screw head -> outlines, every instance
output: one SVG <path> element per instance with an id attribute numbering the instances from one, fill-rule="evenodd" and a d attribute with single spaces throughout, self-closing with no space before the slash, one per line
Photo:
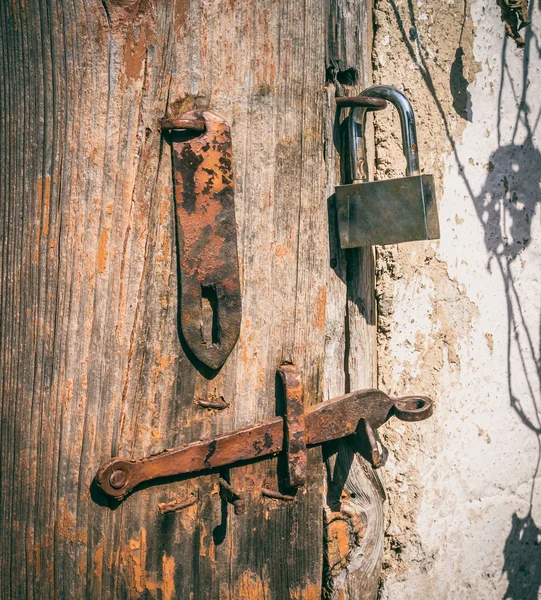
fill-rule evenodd
<path id="1" fill-rule="evenodd" d="M 237 515 L 241 515 L 245 513 L 247 508 L 245 499 L 243 498 L 239 498 L 233 502 L 234 509 L 234 513 Z"/>
<path id="2" fill-rule="evenodd" d="M 126 484 L 127 480 L 127 473 L 121 469 L 117 469 L 110 474 L 109 481 L 110 485 L 115 489 L 121 489 Z"/>

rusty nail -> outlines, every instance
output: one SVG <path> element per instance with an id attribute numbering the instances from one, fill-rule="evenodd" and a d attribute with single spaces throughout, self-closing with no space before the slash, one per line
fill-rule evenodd
<path id="1" fill-rule="evenodd" d="M 235 515 L 243 515 L 246 511 L 246 503 L 244 498 L 234 490 L 232 486 L 223 478 L 219 478 L 220 492 L 222 498 L 229 503 L 233 504 L 234 510 Z"/>
<path id="2" fill-rule="evenodd" d="M 194 402 L 200 407 L 208 409 L 223 410 L 229 407 L 229 405 L 222 397 L 217 397 L 211 400 L 206 400 L 202 398 L 196 398 Z"/>
<path id="3" fill-rule="evenodd" d="M 370 110 L 376 111 L 384 109 L 387 107 L 387 101 L 381 98 L 365 96 L 358 95 L 360 96 L 338 97 L 336 99 L 336 103 L 339 108 L 350 107 L 361 107 Z"/>
<path id="4" fill-rule="evenodd" d="M 117 469 L 111 473 L 109 480 L 110 485 L 115 489 L 121 489 L 125 485 L 127 480 L 127 476 L 126 472 L 120 469 Z"/>
<path id="5" fill-rule="evenodd" d="M 280 492 L 271 490 L 266 488 L 262 488 L 261 491 L 262 496 L 284 501 L 295 501 L 295 496 L 281 494 Z"/>
<path id="6" fill-rule="evenodd" d="M 198 502 L 198 498 L 194 493 L 189 497 L 181 501 L 177 500 L 172 501 L 167 503 L 162 503 L 158 504 L 158 509 L 161 514 L 166 514 L 178 511 L 193 505 Z"/>

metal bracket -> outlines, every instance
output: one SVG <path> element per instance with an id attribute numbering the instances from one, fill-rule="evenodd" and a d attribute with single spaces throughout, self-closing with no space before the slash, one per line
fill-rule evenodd
<path id="1" fill-rule="evenodd" d="M 180 309 L 182 333 L 186 343 L 197 359 L 213 369 L 221 368 L 239 337 L 242 313 L 234 197 L 231 135 L 229 126 L 224 119 L 210 112 L 191 111 L 175 119 L 164 119 L 161 123 L 161 131 L 169 133 L 171 138 L 176 216 L 180 261 Z"/>
<path id="2" fill-rule="evenodd" d="M 278 371 L 283 383 L 286 403 L 285 418 L 286 449 L 288 465 L 289 486 L 298 487 L 305 485 L 307 469 L 307 452 L 305 430 L 304 391 L 299 371 L 293 365 L 285 364 L 280 367 Z"/>

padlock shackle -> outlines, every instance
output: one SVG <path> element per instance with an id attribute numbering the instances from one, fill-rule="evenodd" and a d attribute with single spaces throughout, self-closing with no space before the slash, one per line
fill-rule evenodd
<path id="1" fill-rule="evenodd" d="M 406 176 L 418 175 L 420 171 L 415 120 L 413 109 L 410 102 L 404 94 L 391 86 L 381 85 L 368 88 L 360 95 L 384 99 L 392 103 L 399 113 L 401 127 L 403 151 L 407 163 Z M 349 155 L 350 177 L 353 183 L 368 180 L 365 133 L 366 129 L 366 118 L 367 108 L 361 107 L 352 107 L 348 124 L 349 144 Z M 359 161 L 362 165 L 359 170 Z"/>

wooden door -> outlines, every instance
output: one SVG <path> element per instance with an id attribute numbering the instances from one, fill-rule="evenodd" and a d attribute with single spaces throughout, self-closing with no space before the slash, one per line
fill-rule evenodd
<path id="1" fill-rule="evenodd" d="M 374 311 L 371 254 L 339 251 L 331 197 L 339 176 L 337 148 L 340 138 L 334 97 L 357 93 L 370 82 L 371 10 L 369 0 L 242 0 L 11 0 L 0 7 L 1 278 L 0 597 L 4 599 L 264 599 L 374 598 L 381 550 L 381 500 L 372 471 L 343 442 L 309 452 L 309 481 L 293 503 L 261 497 L 261 486 L 278 489 L 276 458 L 229 469 L 231 484 L 249 498 L 247 514 L 237 516 L 219 497 L 217 472 L 195 478 L 178 478 L 143 487 L 117 506 L 109 505 L 91 484 L 98 466 L 113 455 L 140 457 L 275 416 L 276 369 L 284 362 L 295 362 L 302 374 L 307 406 L 372 384 Z M 223 368 L 215 375 L 195 367 L 185 353 L 178 324 L 177 262 L 170 146 L 159 131 L 159 120 L 195 107 L 207 108 L 227 119 L 232 130 L 243 310 L 240 340 Z M 182 511 L 160 515 L 157 504 L 194 495 L 200 500 Z M 229 408 L 212 412 L 194 404 L 194 399 L 224 398 Z"/>

